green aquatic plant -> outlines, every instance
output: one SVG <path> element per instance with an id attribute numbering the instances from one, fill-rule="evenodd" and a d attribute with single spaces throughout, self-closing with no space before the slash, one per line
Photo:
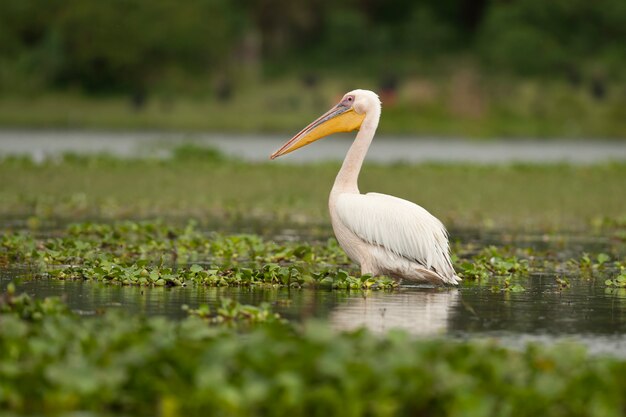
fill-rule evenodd
<path id="1" fill-rule="evenodd" d="M 524 286 L 519 283 L 513 281 L 513 277 L 510 275 L 497 280 L 497 281 L 493 286 L 492 284 L 491 290 L 495 292 L 503 291 L 508 292 L 521 292 L 525 291 Z"/>
<path id="2" fill-rule="evenodd" d="M 594 271 L 603 269 L 610 260 L 610 256 L 604 253 L 600 253 L 595 256 L 595 261 L 593 256 L 587 253 L 583 253 L 580 259 L 571 259 L 570 262 L 572 265 L 577 266 L 580 270 L 592 273 Z"/>
<path id="3" fill-rule="evenodd" d="M 566 289 L 571 287 L 571 281 L 564 277 L 557 276 L 555 279 L 559 289 L 561 290 Z"/>
<path id="4" fill-rule="evenodd" d="M 624 288 L 626 288 L 626 268 L 622 266 L 618 275 L 617 275 L 613 278 L 605 280 L 605 284 L 609 287 Z"/>
<path id="5" fill-rule="evenodd" d="M 519 281 L 528 278 L 529 274 L 529 265 L 527 260 L 518 258 L 517 256 L 509 254 L 506 249 L 489 246 L 481 250 L 469 259 L 461 261 L 457 261 L 457 268 L 462 278 L 466 280 L 476 282 L 479 284 L 489 284 L 492 291 L 497 292 L 501 291 L 510 292 L 521 292 L 525 290 L 524 286 Z"/>
<path id="6" fill-rule="evenodd" d="M 578 273 L 583 277 L 588 279 L 603 278 L 613 273 L 613 271 L 623 271 L 623 265 L 618 261 L 611 261 L 611 258 L 608 254 L 600 253 L 594 256 L 587 253 L 585 253 L 578 259 L 571 259 L 567 262 L 570 269 Z M 610 285 L 616 287 L 620 287 L 619 277 L 623 274 L 618 274 L 617 278 L 611 278 L 604 281 L 606 285 Z"/>
<path id="7" fill-rule="evenodd" d="M 131 264 L 120 264 L 107 260 L 97 260 L 86 264 L 51 269 L 47 272 L 49 277 L 64 280 L 75 280 L 98 281 L 112 284 L 146 286 L 175 286 L 198 285 L 217 287 L 221 286 L 242 287 L 289 287 L 293 288 L 314 287 L 333 289 L 392 289 L 398 286 L 397 282 L 390 278 L 382 276 L 373 277 L 368 275 L 356 277 L 340 269 L 328 268 L 316 271 L 300 266 L 283 266 L 276 264 L 265 264 L 259 267 L 250 266 L 226 267 L 213 266 L 205 267 L 195 264 L 190 267 L 173 267 L 158 265 L 148 265 L 146 260 Z"/>
<path id="8" fill-rule="evenodd" d="M 16 294 L 15 286 L 13 283 L 9 283 L 5 292 L 0 295 L 0 314 L 13 314 L 25 320 L 41 320 L 44 316 L 51 315 L 56 315 L 69 313 L 67 306 L 57 297 L 48 297 L 41 300 L 32 298 L 25 293 L 20 294 Z"/>
<path id="9" fill-rule="evenodd" d="M 71 265 L 99 259 L 103 256 L 125 262 L 135 262 L 141 260 L 159 261 L 174 264 L 184 264 L 202 261 L 214 261 L 224 265 L 246 262 L 267 263 L 292 263 L 296 262 L 335 265 L 349 265 L 349 261 L 334 239 L 313 244 L 293 243 L 286 242 L 280 243 L 249 234 L 225 235 L 218 233 L 206 233 L 199 230 L 195 222 L 190 222 L 184 227 L 167 225 L 161 221 L 144 221 L 138 222 L 124 221 L 111 224 L 80 223 L 70 225 L 58 235 L 36 238 L 33 234 L 24 232 L 5 233 L 0 238 L 0 257 L 15 262 L 42 262 L 46 264 Z"/>
<path id="10" fill-rule="evenodd" d="M 156 286 L 183 286 L 190 285 L 219 286 L 312 287 L 334 289 L 394 289 L 398 283 L 387 277 L 361 276 L 334 239 L 306 243 L 268 239 L 254 234 L 240 234 L 230 235 L 204 231 L 193 221 L 183 225 L 158 221 L 126 221 L 110 223 L 76 223 L 48 235 L 31 232 L 6 232 L 0 236 L 0 262 L 28 264 L 40 272 L 36 275 L 57 279 L 75 279 L 123 285 Z M 555 271 L 562 275 L 582 274 L 590 277 L 596 274 L 603 277 L 621 265 L 605 253 L 583 254 L 580 259 L 564 262 L 553 254 L 530 249 L 490 246 L 484 247 L 456 242 L 454 250 L 457 254 L 453 259 L 456 270 L 464 279 L 464 285 L 485 285 L 496 291 L 522 291 L 532 273 Z"/>
<path id="11" fill-rule="evenodd" d="M 226 235 L 200 232 L 194 222 L 182 227 L 167 226 L 161 222 L 126 222 L 111 224 L 71 224 L 61 235 L 37 238 L 27 233 L 7 233 L 0 238 L 0 259 L 37 264 L 50 278 L 92 280 L 124 285 L 163 286 L 203 285 L 210 286 L 273 286 L 306 287 L 314 286 L 333 289 L 391 289 L 398 285 L 388 277 L 355 276 L 351 274 L 349 261 L 334 239 L 330 239 L 324 244 L 281 243 L 265 240 L 255 235 Z M 204 262 L 188 264 L 191 260 Z"/>
<path id="12" fill-rule="evenodd" d="M 279 314 L 272 311 L 269 303 L 263 303 L 258 306 L 248 305 L 244 305 L 234 300 L 227 298 L 222 298 L 218 307 L 214 311 L 208 304 L 203 304 L 194 309 L 185 304 L 181 308 L 191 316 L 196 316 L 210 323 L 219 323 L 233 325 L 239 325 L 244 324 L 248 325 L 262 323 L 287 323 Z"/>
<path id="13" fill-rule="evenodd" d="M 626 360 L 612 357 L 592 356 L 576 345 L 541 346 L 531 345 L 521 349 L 506 349 L 495 342 L 459 341 L 413 338 L 400 331 L 388 332 L 384 338 L 366 331 L 338 332 L 317 321 L 295 326 L 273 318 L 270 310 L 255 311 L 224 301 L 219 313 L 201 307 L 180 321 L 108 311 L 86 319 L 66 309 L 41 309 L 41 316 L 34 321 L 15 307 L 0 310 L 0 409 L 13 415 L 97 414 L 190 416 L 212 414 L 227 416 L 269 415 L 360 415 L 391 416 L 424 415 L 433 416 L 502 415 L 503 410 L 513 410 L 516 416 L 597 416 L 621 417 L 626 406 Z M 224 326 L 230 320 L 248 321 L 251 317 L 267 317 L 252 326 Z M 224 317 L 221 325 L 210 318 L 216 314 Z M 34 305 L 46 305 L 48 301 L 30 300 Z"/>

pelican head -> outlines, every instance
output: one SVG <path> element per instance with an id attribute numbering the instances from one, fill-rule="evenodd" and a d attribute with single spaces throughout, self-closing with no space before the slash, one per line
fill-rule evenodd
<path id="1" fill-rule="evenodd" d="M 291 152 L 334 133 L 343 132 L 348 132 L 360 129 L 367 115 L 371 113 L 375 113 L 379 117 L 381 105 L 378 97 L 373 91 L 357 89 L 349 92 L 344 95 L 340 102 L 306 127 L 288 141 L 279 149 L 269 157 L 273 159 Z"/>

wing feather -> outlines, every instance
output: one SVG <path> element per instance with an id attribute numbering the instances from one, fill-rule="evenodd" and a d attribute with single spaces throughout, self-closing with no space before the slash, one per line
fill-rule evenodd
<path id="1" fill-rule="evenodd" d="M 395 254 L 416 262 L 444 276 L 452 278 L 456 276 L 449 255 L 449 248 L 447 231 L 442 223 L 425 209 L 411 202 L 395 197 L 379 193 L 357 194 L 346 194 L 338 196 L 336 208 L 339 218 L 345 226 L 362 239 L 371 244 L 381 246 Z"/>

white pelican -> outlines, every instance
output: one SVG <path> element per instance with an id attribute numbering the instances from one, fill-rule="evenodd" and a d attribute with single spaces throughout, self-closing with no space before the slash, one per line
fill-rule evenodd
<path id="1" fill-rule="evenodd" d="M 381 102 L 374 92 L 366 90 L 355 90 L 346 94 L 339 103 L 301 131 L 270 156 L 271 160 L 284 155 L 333 133 L 359 130 L 337 176 L 330 194 L 329 207 L 333 229 L 338 242 L 352 260 L 360 265 L 362 274 L 384 275 L 402 279 L 440 284 L 456 285 L 460 279 L 456 274 L 450 259 L 447 232 L 442 223 L 425 209 L 411 202 L 392 196 L 376 193 L 359 194 L 358 177 L 361 167 L 378 125 L 381 112 Z"/>

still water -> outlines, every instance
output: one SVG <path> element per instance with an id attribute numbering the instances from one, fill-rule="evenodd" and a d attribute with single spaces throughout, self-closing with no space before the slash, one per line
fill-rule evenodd
<path id="1" fill-rule="evenodd" d="M 175 146 L 192 143 L 214 148 L 229 156 L 248 161 L 264 161 L 289 138 L 288 134 L 263 135 L 162 133 L 158 132 L 108 132 L 40 130 L 36 131 L 0 130 L 0 157 L 6 155 L 28 155 L 38 160 L 68 152 L 79 154 L 105 153 L 121 157 L 151 156 L 167 157 Z M 455 163 L 459 162 L 501 164 L 516 162 L 521 163 L 551 163 L 594 164 L 610 161 L 626 161 L 626 142 L 596 139 L 590 140 L 561 139 L 548 141 L 541 139 L 501 139 L 485 141 L 477 141 L 463 138 L 411 137 L 387 137 L 381 136 L 374 141 L 366 159 L 371 162 L 384 163 L 402 162 L 419 163 L 424 162 Z M 317 142 L 316 146 L 304 148 L 278 163 L 296 163 L 342 159 L 354 137 L 352 133 L 334 140 Z"/>
<path id="2" fill-rule="evenodd" d="M 100 283 L 35 279 L 27 267 L 0 268 L 0 289 L 4 289 L 10 281 L 17 280 L 18 288 L 35 297 L 61 296 L 73 310 L 87 317 L 105 309 L 123 309 L 135 314 L 164 315 L 173 318 L 183 318 L 186 314 L 180 307 L 185 304 L 193 308 L 205 303 L 214 306 L 225 296 L 243 303 L 257 305 L 263 302 L 271 303 L 274 310 L 290 320 L 323 319 L 336 329 L 355 329 L 364 326 L 374 332 L 381 333 L 397 327 L 420 337 L 441 336 L 453 339 L 490 339 L 507 346 L 518 347 L 530 341 L 550 344 L 563 341 L 574 341 L 586 345 L 590 352 L 597 354 L 609 354 L 626 357 L 626 290 L 607 289 L 602 279 L 590 279 L 574 276 L 569 276 L 570 288 L 559 288 L 553 273 L 536 273 L 524 282 L 525 292 L 494 291 L 488 286 L 479 286 L 468 283 L 454 289 L 439 289 L 405 285 L 393 292 L 371 291 L 367 292 L 296 289 L 207 288 L 199 287 L 151 288 L 124 287 Z M 588 246 L 595 248 L 602 247 L 602 241 L 573 239 L 558 243 L 560 253 L 579 252 Z M 517 237 L 515 241 L 524 246 L 546 246 L 545 242 Z M 511 239 L 501 234 L 499 243 L 512 244 Z M 495 236 L 490 236 L 491 243 L 497 240 Z"/>

